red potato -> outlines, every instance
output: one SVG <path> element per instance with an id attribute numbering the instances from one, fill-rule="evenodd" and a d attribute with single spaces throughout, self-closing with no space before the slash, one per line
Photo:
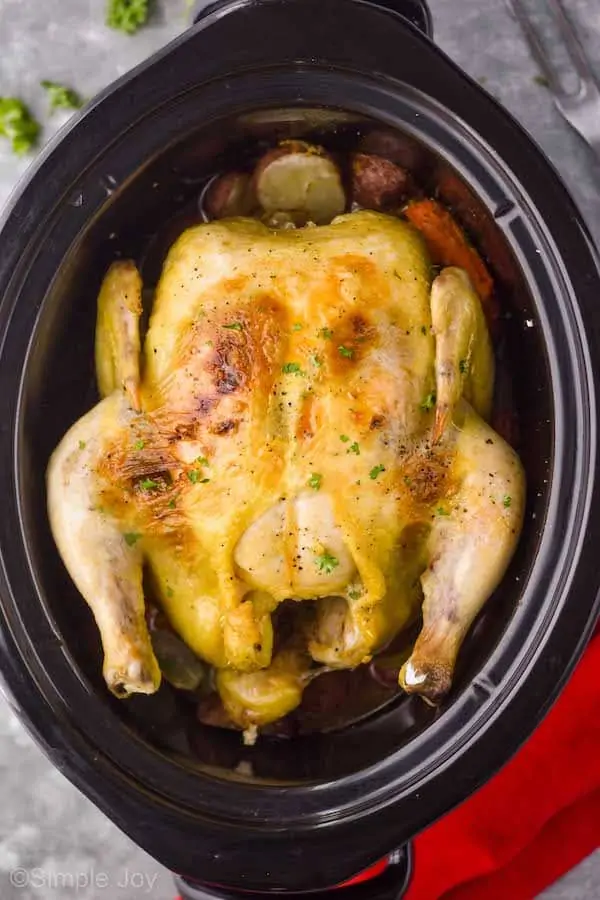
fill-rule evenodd
<path id="1" fill-rule="evenodd" d="M 423 163 L 423 151 L 420 145 L 410 136 L 387 130 L 374 130 L 364 136 L 359 145 L 360 153 L 371 154 L 387 159 L 402 168 L 414 173 L 421 170 Z"/>
<path id="2" fill-rule="evenodd" d="M 201 199 L 201 205 L 209 219 L 218 219 L 251 215 L 256 205 L 256 201 L 252 187 L 250 176 L 242 172 L 233 171 L 220 175 L 209 184 L 204 195 Z"/>
<path id="3" fill-rule="evenodd" d="M 327 224 L 338 215 L 344 212 L 347 202 L 338 166 L 322 148 L 298 141 L 285 141 L 273 150 L 266 153 L 256 166 L 253 181 L 258 201 L 267 216 L 277 213 L 289 213 L 296 225 L 302 225 L 311 222 L 318 224 Z"/>
<path id="4" fill-rule="evenodd" d="M 363 208 L 375 210 L 385 210 L 399 205 L 408 193 L 410 184 L 410 177 L 408 172 L 387 159 L 376 155 L 360 153 L 355 153 L 352 158 L 352 200 Z"/>

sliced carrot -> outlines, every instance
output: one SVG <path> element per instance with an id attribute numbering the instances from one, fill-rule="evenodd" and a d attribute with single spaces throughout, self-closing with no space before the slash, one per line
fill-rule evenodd
<path id="1" fill-rule="evenodd" d="M 480 299 L 489 324 L 497 318 L 498 310 L 493 294 L 493 280 L 485 264 L 449 211 L 437 201 L 432 199 L 412 201 L 405 209 L 404 215 L 422 235 L 427 245 L 434 264 L 461 267 L 467 272 Z"/>

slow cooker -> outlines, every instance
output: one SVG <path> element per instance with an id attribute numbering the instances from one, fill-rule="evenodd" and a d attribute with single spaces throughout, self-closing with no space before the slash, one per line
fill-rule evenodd
<path id="1" fill-rule="evenodd" d="M 513 119 L 434 45 L 425 0 L 227 0 L 198 7 L 195 24 L 171 45 L 100 94 L 46 149 L 6 209 L 0 230 L 0 488 L 4 503 L 0 526 L 0 664 L 6 697 L 53 763 L 138 844 L 178 875 L 186 898 L 313 894 L 317 898 L 344 882 L 347 899 L 393 900 L 401 895 L 409 875 L 409 839 L 479 787 L 513 754 L 548 710 L 585 646 L 598 612 L 600 519 L 596 410 L 600 358 L 600 262 L 581 217 L 550 163 Z M 505 299 L 503 352 L 510 363 L 528 485 L 526 522 L 517 554 L 500 588 L 479 617 L 462 651 L 453 693 L 439 710 L 400 694 L 351 723 L 245 747 L 238 735 L 187 721 L 168 685 L 155 696 L 120 702 L 109 696 L 101 680 L 100 647 L 92 617 L 66 574 L 51 538 L 46 512 L 44 475 L 49 455 L 66 428 L 94 403 L 93 346 L 95 298 L 106 264 L 122 255 L 138 259 L 147 285 L 155 281 L 168 243 L 187 222 L 198 219 L 198 197 L 212 175 L 285 137 L 309 138 L 338 149 L 366 141 L 435 186 L 479 243 Z"/>

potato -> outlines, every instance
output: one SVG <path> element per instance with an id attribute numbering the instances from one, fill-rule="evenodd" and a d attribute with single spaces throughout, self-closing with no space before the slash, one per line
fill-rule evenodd
<path id="1" fill-rule="evenodd" d="M 425 162 L 424 153 L 420 144 L 407 135 L 385 129 L 381 130 L 377 129 L 367 134 L 360 142 L 358 149 L 361 153 L 371 154 L 388 160 L 412 173 L 420 172 Z"/>
<path id="2" fill-rule="evenodd" d="M 383 157 L 361 153 L 355 153 L 352 158 L 352 196 L 353 202 L 366 209 L 383 210 L 399 205 L 408 192 L 410 178 L 408 172 Z"/>
<path id="3" fill-rule="evenodd" d="M 289 672 L 272 667 L 250 673 L 242 673 L 231 670 L 218 670 L 215 681 L 225 709 L 234 722 L 241 724 L 246 728 L 252 725 L 260 726 L 276 721 L 294 710 L 301 703 L 303 686 L 302 681 L 295 672 Z"/>
<path id="4" fill-rule="evenodd" d="M 267 216 L 277 213 L 289 213 L 295 224 L 302 225 L 309 221 L 319 225 L 328 223 L 345 210 L 347 202 L 338 166 L 322 148 L 297 141 L 285 141 L 273 150 L 266 153 L 256 166 L 253 179 L 258 200 Z"/>
<path id="5" fill-rule="evenodd" d="M 221 175 L 211 181 L 204 192 L 200 200 L 201 210 L 207 219 L 220 219 L 228 217 L 247 216 L 253 212 L 255 205 L 255 200 L 249 175 L 243 172 L 233 171 Z"/>

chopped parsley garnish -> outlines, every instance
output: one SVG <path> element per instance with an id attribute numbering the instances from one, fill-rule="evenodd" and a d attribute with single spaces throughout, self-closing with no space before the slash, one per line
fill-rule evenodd
<path id="1" fill-rule="evenodd" d="M 412 479 L 407 475 L 405 475 L 403 479 L 403 480 L 406 485 L 410 487 L 412 484 Z"/>
<path id="2" fill-rule="evenodd" d="M 146 478 L 140 481 L 140 486 L 142 490 L 146 491 L 150 491 L 159 488 L 159 482 L 149 478 Z"/>
<path id="3" fill-rule="evenodd" d="M 360 448 L 358 443 L 357 442 L 353 442 L 350 446 L 346 452 L 351 453 L 356 455 L 360 455 Z"/>
<path id="4" fill-rule="evenodd" d="M 339 564 L 339 560 L 327 551 L 322 553 L 322 554 L 315 556 L 315 563 L 319 571 L 330 575 Z"/>
<path id="5" fill-rule="evenodd" d="M 466 359 L 462 359 L 459 363 L 459 370 L 461 374 L 466 374 L 468 371 L 468 362 Z"/>
<path id="6" fill-rule="evenodd" d="M 80 450 L 84 450 L 86 446 L 86 442 L 82 440 L 80 440 L 79 443 L 79 448 Z"/>
<path id="7" fill-rule="evenodd" d="M 311 361 L 315 367 L 320 368 L 323 364 L 322 360 L 318 355 L 314 354 L 311 357 Z"/>
<path id="8" fill-rule="evenodd" d="M 348 435 L 342 434 L 340 436 L 340 440 L 345 443 L 347 443 L 350 441 L 350 437 Z"/>
<path id="9" fill-rule="evenodd" d="M 187 476 L 191 483 L 196 484 L 204 484 L 209 482 L 211 480 L 208 478 L 201 478 L 202 473 L 195 469 L 188 471 Z"/>
<path id="10" fill-rule="evenodd" d="M 242 331 L 243 329 L 243 325 L 239 322 L 233 322 L 235 323 L 225 324 L 222 327 L 226 329 L 231 330 Z"/>
<path id="11" fill-rule="evenodd" d="M 324 327 L 319 330 L 318 335 L 321 339 L 331 340 L 333 336 L 333 331 L 328 328 Z"/>
<path id="12" fill-rule="evenodd" d="M 206 457 L 202 456 L 198 456 L 195 460 L 196 464 L 203 466 L 207 466 L 210 464 L 208 459 Z"/>
<path id="13" fill-rule="evenodd" d="M 127 34 L 132 35 L 147 22 L 150 12 L 150 0 L 108 0 L 106 15 L 106 24 L 113 29 L 122 31 Z"/>
<path id="14" fill-rule="evenodd" d="M 0 135 L 6 138 L 11 142 L 12 150 L 15 154 L 21 156 L 28 152 L 37 144 L 40 130 L 40 125 L 23 102 L 16 98 L 0 97 Z"/>
<path id="15" fill-rule="evenodd" d="M 142 536 L 140 533 L 128 532 L 123 535 L 125 540 L 126 544 L 131 547 L 135 545 L 136 543 Z"/>
<path id="16" fill-rule="evenodd" d="M 375 466 L 370 470 L 369 475 L 370 479 L 374 480 L 378 478 L 381 473 L 385 472 L 385 466 L 381 464 Z"/>
<path id="17" fill-rule="evenodd" d="M 173 499 L 171 499 L 168 504 L 168 508 L 171 509 L 175 509 L 176 505 L 175 500 Z"/>
<path id="18" fill-rule="evenodd" d="M 307 482 L 308 486 L 315 490 L 319 490 L 321 486 L 323 476 L 318 473 L 312 473 L 310 477 Z"/>
<path id="19" fill-rule="evenodd" d="M 441 506 L 438 506 L 436 510 L 436 515 L 441 516 L 449 516 L 450 514 L 448 510 Z"/>
<path id="20" fill-rule="evenodd" d="M 511 505 L 512 501 L 512 499 L 510 495 L 505 495 L 503 499 L 503 506 L 508 509 Z"/>
<path id="21" fill-rule="evenodd" d="M 136 450 L 140 451 L 144 449 L 145 445 L 145 441 L 143 440 L 137 440 L 134 446 Z"/>
<path id="22" fill-rule="evenodd" d="M 302 330 L 303 326 L 301 323 L 297 322 L 292 325 L 292 330 L 295 332 Z"/>
<path id="23" fill-rule="evenodd" d="M 348 596 L 351 600 L 355 601 L 359 599 L 362 595 L 362 590 L 359 588 L 351 588 L 348 592 Z"/>
<path id="24" fill-rule="evenodd" d="M 50 103 L 50 112 L 60 109 L 68 109 L 75 110 L 80 108 L 83 104 L 83 100 L 77 92 L 70 88 L 61 84 L 47 80 L 43 80 L 40 85 L 48 92 L 48 96 Z"/>
<path id="25" fill-rule="evenodd" d="M 296 362 L 287 362 L 282 367 L 282 372 L 285 374 L 294 374 L 298 375 L 302 374 L 302 370 L 300 364 Z"/>
<path id="26" fill-rule="evenodd" d="M 424 411 L 428 411 L 434 408 L 436 403 L 436 391 L 431 391 L 420 404 L 420 408 Z"/>
<path id="27" fill-rule="evenodd" d="M 338 346 L 338 352 L 342 357 L 350 359 L 354 357 L 354 350 L 343 345 Z"/>

